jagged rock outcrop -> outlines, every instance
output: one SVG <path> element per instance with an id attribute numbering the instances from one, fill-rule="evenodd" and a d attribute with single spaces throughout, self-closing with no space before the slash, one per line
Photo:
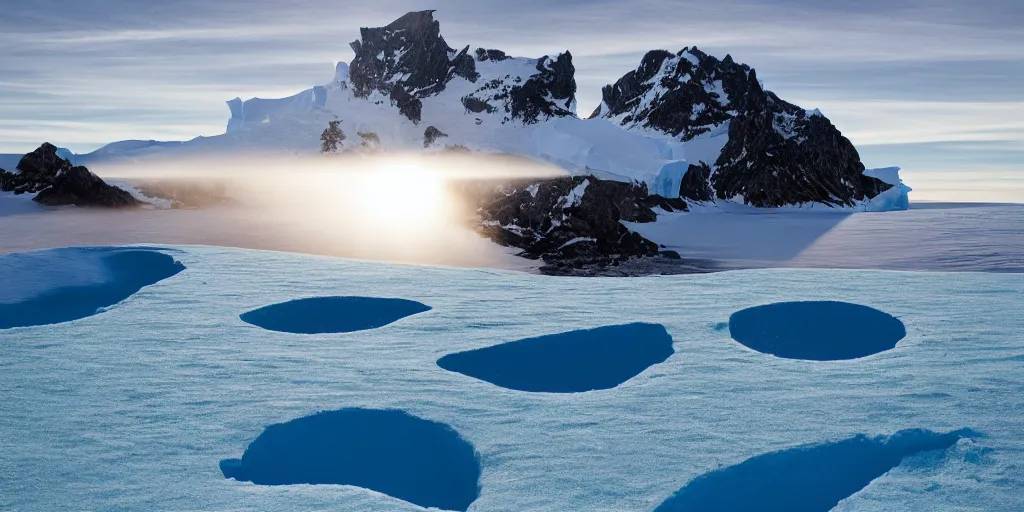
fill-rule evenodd
<path id="1" fill-rule="evenodd" d="M 774 94 L 762 91 L 752 71 L 750 77 L 750 91 L 740 114 L 729 123 L 729 139 L 716 162 L 711 182 L 718 198 L 724 199 L 742 196 L 745 203 L 760 207 L 772 207 L 813 202 L 841 206 L 852 206 L 856 202 L 874 197 L 894 186 L 864 174 L 865 168 L 854 145 L 836 129 L 828 119 L 816 112 L 809 112 L 779 99 Z"/>
<path id="2" fill-rule="evenodd" d="M 748 91 L 747 75 L 753 71 L 748 66 L 735 63 L 729 55 L 722 61 L 697 49 L 686 48 L 676 54 L 663 50 L 648 51 L 637 69 L 627 73 L 614 84 L 602 88 L 602 103 L 591 116 L 608 118 L 628 129 L 647 129 L 666 133 L 684 140 L 690 140 L 713 129 L 734 117 Z"/>
<path id="3" fill-rule="evenodd" d="M 481 86 L 461 99 L 468 113 L 503 113 L 502 122 L 520 121 L 528 125 L 550 117 L 574 115 L 576 86 L 571 54 L 567 52 L 554 59 L 546 56 L 536 61 L 534 74 L 527 76 L 514 75 L 495 66 L 511 58 L 499 50 L 478 48 L 473 55 L 469 55 L 469 45 L 458 51 L 449 46 L 440 33 L 440 25 L 433 17 L 433 11 L 409 12 L 385 27 L 361 28 L 361 39 L 350 44 L 356 55 L 348 69 L 348 80 L 356 97 L 367 98 L 375 92 L 382 94 L 406 117 L 416 123 L 422 121 L 423 99 L 443 92 L 452 80 L 458 77 L 475 84 L 483 80 Z M 478 63 L 489 67 L 486 74 L 478 67 Z"/>
<path id="4" fill-rule="evenodd" d="M 525 79 L 510 74 L 487 81 L 475 91 L 463 97 L 462 102 L 467 112 L 480 113 L 503 113 L 502 123 L 517 121 L 527 124 L 534 124 L 547 119 L 559 117 L 575 116 L 577 87 L 574 76 L 575 71 L 571 53 L 567 51 L 553 59 L 547 56 L 543 57 L 537 61 L 535 67 L 538 72 Z M 494 58 L 488 53 L 485 60 L 501 61 L 506 59 Z"/>
<path id="5" fill-rule="evenodd" d="M 806 111 L 763 89 L 753 69 L 728 57 L 720 60 L 695 48 L 685 48 L 676 55 L 661 49 L 647 53 L 637 68 L 603 89 L 603 101 L 591 116 L 607 118 L 627 129 L 659 131 L 684 141 L 727 132 L 728 140 L 720 155 L 712 162 L 690 162 L 697 167 L 697 174 L 682 183 L 681 195 L 697 200 L 707 195 L 703 182 L 707 181 L 717 199 L 739 199 L 754 206 L 771 207 L 812 202 L 851 207 L 857 201 L 872 198 L 892 186 L 863 174 L 864 167 L 854 146 L 820 113 Z M 704 166 L 708 167 L 708 176 L 704 177 Z"/>
<path id="6" fill-rule="evenodd" d="M 37 149 L 21 158 L 15 171 L 0 173 L 0 190 L 18 193 L 37 193 L 53 185 L 58 176 L 71 170 L 73 166 L 69 161 L 58 156 L 59 148 L 49 143 L 44 143 Z"/>
<path id="7" fill-rule="evenodd" d="M 354 41 L 351 46 L 356 55 L 349 65 L 348 79 L 356 96 L 366 98 L 375 90 L 390 97 L 401 113 L 414 122 L 420 122 L 422 105 L 421 98 L 436 94 L 444 90 L 448 82 L 456 75 L 474 82 L 478 78 L 474 59 L 468 55 L 469 46 L 459 52 L 448 46 L 441 34 L 439 22 L 433 19 L 433 10 L 408 13 L 383 28 L 361 28 L 361 39 Z"/>
<path id="8" fill-rule="evenodd" d="M 602 180 L 592 176 L 570 176 L 538 181 L 522 181 L 503 185 L 480 201 L 481 232 L 498 243 L 523 249 L 521 256 L 543 260 L 549 264 L 562 267 L 579 267 L 585 265 L 614 265 L 631 258 L 659 255 L 659 246 L 626 228 L 620 221 L 653 222 L 658 217 L 652 208 L 659 207 L 669 211 L 686 209 L 685 202 L 650 195 L 645 184 Z"/>
<path id="9" fill-rule="evenodd" d="M 0 171 L 0 190 L 21 193 L 37 193 L 33 200 L 42 204 L 54 206 L 65 205 L 119 207 L 139 206 L 141 203 L 124 190 L 106 183 L 100 178 L 83 166 L 74 166 L 67 160 L 58 156 L 58 148 L 49 143 L 45 143 L 39 148 L 23 157 L 19 163 L 16 172 Z"/>
<path id="10" fill-rule="evenodd" d="M 52 206 L 74 205 L 80 206 L 127 207 L 138 206 L 142 204 L 129 193 L 117 187 L 109 185 L 85 167 L 77 165 L 57 178 L 52 186 L 40 192 L 33 200 L 42 204 Z"/>
<path id="11" fill-rule="evenodd" d="M 433 126 L 428 126 L 424 132 L 424 136 L 423 147 L 428 148 L 432 146 L 437 140 L 441 138 L 446 138 L 450 136 Z"/>

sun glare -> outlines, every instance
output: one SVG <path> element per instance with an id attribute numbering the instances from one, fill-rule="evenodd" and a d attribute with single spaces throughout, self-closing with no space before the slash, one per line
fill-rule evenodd
<path id="1" fill-rule="evenodd" d="M 402 163 L 389 165 L 365 172 L 362 189 L 359 193 L 366 212 L 379 220 L 396 221 L 405 224 L 415 224 L 437 219 L 442 213 L 444 189 L 442 179 L 439 174 L 418 165 Z"/>

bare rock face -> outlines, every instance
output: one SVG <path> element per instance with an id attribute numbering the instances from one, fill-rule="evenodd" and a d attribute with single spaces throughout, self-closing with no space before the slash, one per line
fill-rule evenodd
<path id="1" fill-rule="evenodd" d="M 592 176 L 569 176 L 539 181 L 523 181 L 503 185 L 480 202 L 481 232 L 502 245 L 521 248 L 523 257 L 539 259 L 557 267 L 580 267 L 586 265 L 614 265 L 632 258 L 659 255 L 659 249 L 656 244 L 627 229 L 621 222 L 654 222 L 657 216 L 653 208 L 659 207 L 668 211 L 687 209 L 685 202 L 650 195 L 645 184 L 602 180 Z"/>
<path id="2" fill-rule="evenodd" d="M 390 97 L 401 113 L 414 122 L 420 122 L 422 103 L 420 99 L 442 92 L 453 76 L 457 75 L 474 82 L 477 78 L 474 59 L 468 55 L 469 46 L 458 52 L 447 45 L 440 33 L 440 25 L 433 17 L 433 10 L 408 13 L 383 28 L 361 28 L 361 39 L 350 44 L 356 55 L 349 65 L 349 80 L 356 96 L 366 98 L 375 90 Z"/>
<path id="3" fill-rule="evenodd" d="M 42 204 L 54 206 L 65 205 L 115 207 L 124 207 L 137 206 L 142 204 L 126 191 L 110 185 L 83 166 L 73 166 L 69 161 L 58 156 L 56 147 L 49 143 L 45 143 L 39 148 L 23 157 L 19 163 L 17 172 L 8 172 L 0 170 L 0 190 L 22 193 L 38 193 L 33 200 Z"/>
<path id="4" fill-rule="evenodd" d="M 680 189 L 680 197 L 699 202 L 709 202 L 714 200 L 714 191 L 710 183 L 711 169 L 707 164 L 702 162 L 700 165 L 690 165 L 681 182 Z"/>
<path id="5" fill-rule="evenodd" d="M 773 207 L 811 202 L 840 206 L 850 206 L 859 201 L 872 198 L 889 189 L 891 185 L 863 174 L 865 168 L 855 147 L 820 113 L 807 111 L 781 100 L 771 92 L 763 92 L 751 70 L 748 96 L 740 113 L 729 124 L 729 139 L 716 163 L 716 171 L 710 179 L 719 199 L 742 196 L 745 203 L 760 207 Z"/>
<path id="6" fill-rule="evenodd" d="M 361 28 L 361 39 L 350 44 L 356 55 L 349 66 L 349 80 L 357 97 L 367 98 L 376 91 L 387 97 L 400 112 L 415 123 L 421 122 L 423 99 L 443 92 L 453 79 L 460 78 L 480 86 L 474 91 L 461 99 L 468 113 L 504 113 L 503 122 L 520 121 L 528 125 L 550 117 L 574 115 L 576 86 L 571 55 L 567 52 L 554 59 L 545 56 L 535 62 L 536 73 L 526 76 L 493 73 L 483 80 L 478 64 L 490 66 L 511 59 L 500 50 L 478 48 L 471 56 L 468 46 L 458 51 L 450 47 L 440 33 L 440 25 L 433 17 L 433 11 L 409 12 L 385 27 Z"/>
<path id="7" fill-rule="evenodd" d="M 536 61 L 535 68 L 538 72 L 525 78 L 518 76 L 507 75 L 484 82 L 476 91 L 461 98 L 467 113 L 493 113 L 498 112 L 504 115 L 502 123 L 517 121 L 529 125 L 553 118 L 575 116 L 576 93 L 577 88 L 574 76 L 575 71 L 571 53 L 565 52 L 553 59 L 547 56 Z M 501 61 L 509 59 L 500 52 L 500 56 L 496 55 L 497 50 L 485 50 L 483 56 L 483 61 Z M 477 58 L 481 58 L 480 49 Z"/>
<path id="8" fill-rule="evenodd" d="M 810 112 L 782 100 L 772 92 L 763 89 L 753 69 L 728 57 L 720 60 L 695 48 L 685 48 L 675 54 L 660 49 L 645 55 L 639 67 L 603 89 L 603 102 L 591 116 L 607 118 L 628 129 L 660 131 L 685 141 L 722 132 L 728 132 L 728 142 L 715 162 L 694 162 L 682 184 L 681 195 L 694 200 L 737 199 L 754 206 L 773 207 L 811 202 L 850 207 L 857 201 L 872 198 L 892 186 L 863 174 L 864 168 L 855 147 L 818 111 Z"/>
<path id="9" fill-rule="evenodd" d="M 71 170 L 72 166 L 70 162 L 58 156 L 58 148 L 50 143 L 45 143 L 34 151 L 25 155 L 20 161 L 15 172 L 0 171 L 0 190 L 17 193 L 37 193 L 53 185 L 59 175 Z"/>
<path id="10" fill-rule="evenodd" d="M 138 206 L 142 204 L 129 193 L 117 187 L 109 185 L 85 167 L 81 166 L 76 166 L 60 176 L 52 186 L 40 192 L 33 200 L 45 205 L 54 206 L 72 205 L 81 206 L 126 207 Z"/>
<path id="11" fill-rule="evenodd" d="M 591 116 L 612 119 L 626 128 L 642 128 L 666 133 L 684 140 L 690 140 L 711 130 L 734 117 L 737 106 L 733 101 L 747 96 L 747 74 L 752 71 L 748 66 L 737 64 L 729 57 L 721 61 L 696 49 L 685 48 L 677 54 L 662 50 L 647 52 L 637 69 L 627 73 L 614 84 L 602 88 L 602 103 Z"/>

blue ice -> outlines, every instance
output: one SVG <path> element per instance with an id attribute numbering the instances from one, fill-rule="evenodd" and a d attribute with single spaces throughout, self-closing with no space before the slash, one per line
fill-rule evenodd
<path id="1" fill-rule="evenodd" d="M 71 252 L 68 257 L 78 256 L 85 258 L 89 252 L 101 252 L 100 264 L 104 275 L 102 281 L 55 287 L 10 303 L 0 303 L 0 329 L 54 324 L 81 319 L 103 312 L 105 308 L 123 301 L 143 288 L 173 276 L 184 270 L 185 266 L 167 254 L 149 250 L 109 249 L 78 249 Z"/>
<path id="2" fill-rule="evenodd" d="M 437 363 L 440 367 L 514 390 L 537 392 L 571 393 L 614 388 L 639 374 L 649 367 L 667 360 L 674 352 L 671 337 L 662 325 L 641 323 L 634 323 L 584 330 L 578 330 L 519 340 L 489 347 L 443 356 Z"/>
<path id="3" fill-rule="evenodd" d="M 314 297 L 294 300 L 267 306 L 242 314 L 239 318 L 248 323 L 272 331 L 303 334 L 344 333 L 379 328 L 409 316 L 430 310 L 430 307 L 419 302 L 402 299 L 363 297 Z"/>
<path id="4" fill-rule="evenodd" d="M 221 460 L 220 467 L 225 477 L 262 485 L 321 484 L 351 485 L 376 491 L 426 508 L 433 507 L 464 512 L 479 495 L 480 459 L 474 447 L 449 426 L 413 416 L 403 411 L 351 408 L 319 413 L 269 427 L 249 445 L 241 459 Z"/>
<path id="5" fill-rule="evenodd" d="M 752 349 L 783 358 L 820 361 L 856 359 L 892 349 L 906 336 L 905 327 L 899 319 L 876 309 L 862 305 L 831 301 L 791 302 L 769 304 L 745 309 L 732 314 L 729 321 L 730 333 L 733 339 Z"/>
<path id="6" fill-rule="evenodd" d="M 899 465 L 904 458 L 923 452 L 949 449 L 962 438 L 974 437 L 979 435 L 968 429 L 941 434 L 926 430 L 903 430 L 891 436 L 870 437 L 862 435 L 841 441 L 816 445 L 806 445 L 754 457 L 739 464 L 699 476 L 660 505 L 654 512 L 674 512 L 691 511 L 828 512 L 842 500 L 861 490 L 874 480 Z"/>

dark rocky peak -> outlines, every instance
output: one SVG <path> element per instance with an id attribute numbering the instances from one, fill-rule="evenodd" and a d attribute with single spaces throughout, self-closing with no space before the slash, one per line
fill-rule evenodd
<path id="1" fill-rule="evenodd" d="M 402 113 L 415 122 L 420 121 L 421 99 L 442 91 L 455 74 L 473 82 L 478 78 L 473 57 L 468 55 L 469 47 L 457 51 L 449 47 L 440 33 L 440 25 L 433 17 L 433 10 L 408 13 L 385 27 L 371 28 L 361 28 L 361 39 L 350 44 L 356 55 L 349 65 L 349 80 L 357 97 L 368 97 L 374 90 L 391 97 L 392 101 Z"/>
<path id="2" fill-rule="evenodd" d="M 591 116 L 606 118 L 628 129 L 650 130 L 667 134 L 684 141 L 712 132 L 729 136 L 720 155 L 712 162 L 693 162 L 682 182 L 680 196 L 699 201 L 719 199 L 736 200 L 759 207 L 772 207 L 814 202 L 837 206 L 853 206 L 856 202 L 871 198 L 888 189 L 891 185 L 863 175 L 864 167 L 855 148 L 825 117 L 787 102 L 763 88 L 754 69 L 727 56 L 720 60 L 695 48 L 686 48 L 675 54 L 661 49 L 647 53 L 637 68 L 603 89 L 603 103 Z"/>
<path id="3" fill-rule="evenodd" d="M 536 73 L 521 77 L 522 66 L 502 66 L 503 61 L 514 60 L 500 50 L 479 48 L 471 54 L 468 45 L 458 52 L 449 46 L 440 33 L 440 24 L 433 17 L 433 10 L 408 13 L 385 27 L 361 29 L 361 39 L 350 44 L 356 55 L 349 67 L 348 79 L 356 96 L 366 98 L 376 91 L 388 97 L 403 115 L 418 124 L 422 116 L 422 99 L 444 91 L 453 78 L 460 77 L 480 86 L 462 99 L 468 113 L 501 113 L 503 123 L 515 120 L 530 124 L 549 118 L 575 115 L 576 86 L 571 54 L 567 52 L 553 59 L 546 56 L 536 61 Z M 482 81 L 478 63 L 488 68 Z"/>
<path id="4" fill-rule="evenodd" d="M 863 174 L 865 168 L 854 145 L 836 129 L 828 119 L 818 113 L 808 113 L 778 99 L 770 92 L 762 106 L 743 111 L 729 123 L 729 139 L 715 163 L 716 169 L 709 180 L 718 199 L 732 199 L 741 196 L 744 203 L 760 207 L 769 207 L 816 202 L 836 206 L 852 206 L 857 202 L 872 198 L 893 186 Z"/>
<path id="5" fill-rule="evenodd" d="M 34 193 L 52 184 L 57 177 L 71 170 L 73 166 L 70 161 L 59 156 L 59 148 L 47 142 L 43 144 L 38 148 L 22 157 L 17 167 L 23 181 L 27 183 L 32 183 L 25 192 Z"/>
<path id="6" fill-rule="evenodd" d="M 730 56 L 720 60 L 695 48 L 686 48 L 675 54 L 665 50 L 654 50 L 644 55 L 638 68 L 627 73 L 614 84 L 605 86 L 602 91 L 602 103 L 591 116 L 612 119 L 627 128 L 644 128 L 667 133 L 686 141 L 707 132 L 734 117 L 751 93 L 758 95 L 762 93 L 753 70 L 748 66 L 736 63 Z M 756 92 L 751 87 L 752 83 L 756 85 Z"/>
<path id="7" fill-rule="evenodd" d="M 51 186 L 58 177 L 72 169 L 70 161 L 59 156 L 59 148 L 49 143 L 44 143 L 38 148 L 22 157 L 14 172 L 0 171 L 0 190 L 12 192 L 17 194 L 28 193 L 36 193 Z"/>
<path id="8" fill-rule="evenodd" d="M 577 88 L 574 76 L 575 71 L 571 53 L 567 51 L 553 59 L 547 55 L 538 59 L 535 66 L 537 72 L 528 77 L 514 76 L 510 74 L 494 78 L 485 82 L 474 92 L 463 97 L 462 101 L 468 113 L 499 113 L 503 115 L 502 123 L 517 121 L 527 124 L 533 124 L 550 118 L 575 116 L 576 99 L 575 95 Z M 509 59 L 494 59 L 489 55 L 486 59 L 498 62 Z"/>

